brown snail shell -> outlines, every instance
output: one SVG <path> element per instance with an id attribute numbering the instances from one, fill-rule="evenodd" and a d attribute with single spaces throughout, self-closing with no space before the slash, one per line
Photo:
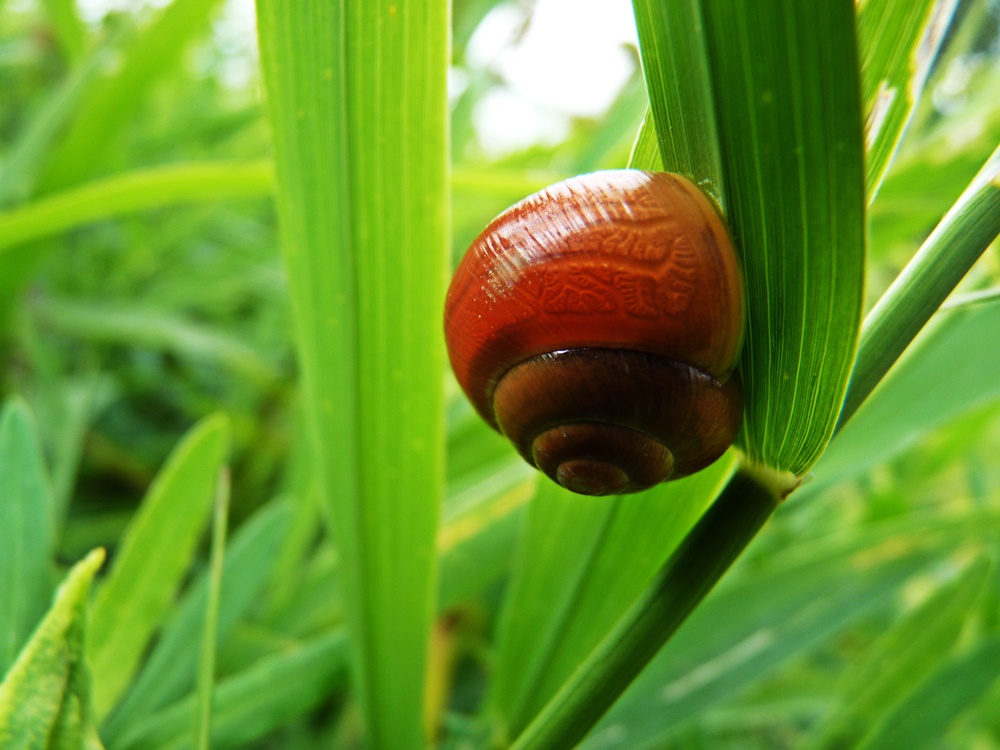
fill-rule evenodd
<path id="1" fill-rule="evenodd" d="M 446 301 L 445 330 L 450 360 L 457 379 L 480 415 L 512 441 L 523 457 L 560 484 L 576 492 L 595 495 L 633 492 L 701 470 L 722 455 L 734 439 L 742 417 L 742 391 L 733 370 L 743 337 L 743 301 L 739 265 L 726 230 L 711 201 L 686 178 L 666 173 L 620 170 L 574 177 L 526 198 L 497 217 L 473 243 L 456 271 Z"/>

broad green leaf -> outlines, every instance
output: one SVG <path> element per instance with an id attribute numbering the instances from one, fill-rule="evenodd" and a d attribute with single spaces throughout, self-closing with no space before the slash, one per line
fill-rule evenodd
<path id="1" fill-rule="evenodd" d="M 55 525 L 52 493 L 48 485 L 40 442 L 29 409 L 19 398 L 7 401 L 0 416 L 0 593 L 0 675 L 5 673 L 46 610 L 52 592 Z"/>
<path id="2" fill-rule="evenodd" d="M 949 654 L 987 577 L 989 565 L 985 559 L 980 559 L 949 584 L 941 587 L 919 607 L 898 622 L 881 637 L 864 659 L 858 661 L 844 678 L 838 691 L 842 702 L 824 722 L 809 747 L 826 748 L 857 747 L 861 739 L 881 723 Z"/>
<path id="3" fill-rule="evenodd" d="M 6 750 L 77 750 L 95 747 L 93 737 L 94 721 L 91 704 L 90 677 L 84 658 L 87 598 L 94 575 L 104 560 L 104 551 L 98 548 L 73 568 L 57 591 L 52 606 L 0 686 L 0 745 Z"/>
<path id="4" fill-rule="evenodd" d="M 87 655 L 95 676 L 94 703 L 98 718 L 103 719 L 118 700 L 137 670 L 146 647 L 169 611 L 187 573 L 211 509 L 218 473 L 228 450 L 230 430 L 225 416 L 217 415 L 204 419 L 183 438 L 160 471 L 123 537 L 108 575 L 99 589 L 94 601 Z"/>
<path id="5" fill-rule="evenodd" d="M 330 686 L 341 682 L 347 670 L 348 649 L 344 629 L 338 629 L 293 646 L 262 660 L 249 669 L 222 680 L 216 686 L 213 697 L 212 747 L 217 748 L 240 748 L 314 707 L 327 696 Z M 139 750 L 144 747 L 161 750 L 186 750 L 192 747 L 190 731 L 195 705 L 193 696 L 176 703 L 137 725 L 115 746 L 115 750 Z"/>
<path id="6" fill-rule="evenodd" d="M 733 460 L 727 456 L 702 473 L 636 495 L 594 500 L 575 495 L 550 482 L 541 482 L 538 493 L 528 510 L 500 622 L 493 701 L 503 717 L 507 734 L 517 736 L 648 584 L 651 578 L 710 504 L 733 470 Z"/>
<path id="7" fill-rule="evenodd" d="M 166 624 L 158 641 L 137 678 L 102 728 L 102 735 L 112 744 L 126 732 L 153 712 L 178 699 L 193 688 L 197 654 L 191 646 L 196 640 L 206 610 L 208 593 L 207 580 L 203 574 L 192 586 L 179 603 L 175 614 Z M 291 521 L 292 509 L 288 502 L 269 504 L 241 526 L 228 548 L 222 576 L 223 583 L 219 606 L 218 641 L 222 642 L 257 599 L 268 580 L 278 549 Z"/>
<path id="8" fill-rule="evenodd" d="M 725 208 L 746 272 L 747 331 L 739 368 L 744 386 L 746 409 L 740 443 L 751 459 L 801 477 L 820 456 L 831 437 L 851 371 L 860 323 L 864 277 L 864 168 L 858 60 L 855 33 L 854 3 L 848 0 L 804 4 L 778 0 L 748 4 L 707 0 L 701 3 L 716 109 L 725 181 Z"/>
<path id="9" fill-rule="evenodd" d="M 269 195 L 274 190 L 271 162 L 261 161 L 252 163 L 190 164 L 174 165 L 134 171 L 93 181 L 78 187 L 55 193 L 0 213 L 0 253 L 33 240 L 52 236 L 97 220 L 146 209 L 185 203 Z"/>
<path id="10" fill-rule="evenodd" d="M 323 503 L 330 509 L 344 585 L 355 693 L 363 712 L 369 747 L 399 750 L 423 746 L 422 699 L 426 646 L 433 604 L 437 515 L 445 492 L 443 402 L 444 351 L 440 330 L 446 266 L 448 12 L 443 3 L 400 4 L 394 0 L 351 0 L 347 2 L 258 0 L 258 30 L 278 174 L 278 207 L 303 383 L 303 404 L 311 434 Z"/>
<path id="11" fill-rule="evenodd" d="M 898 748 L 917 750 L 927 747 L 939 747 L 941 739 L 952 723 L 998 682 L 997 667 L 1000 662 L 1000 636 L 993 634 L 948 660 L 881 724 L 879 728 L 860 747 L 864 750 L 894 750 Z"/>
<path id="12" fill-rule="evenodd" d="M 42 182 L 42 189 L 47 192 L 80 182 L 105 167 L 111 154 L 116 152 L 116 144 L 157 81 L 178 63 L 184 50 L 194 35 L 205 29 L 220 0 L 175 0 L 165 8 L 120 51 L 120 58 L 110 74 L 92 90 L 85 104 L 81 107 L 58 148 L 51 150 L 47 171 Z"/>
<path id="13" fill-rule="evenodd" d="M 873 201 L 924 90 L 929 74 L 958 5 L 958 0 L 911 0 L 905 3 L 894 0 L 867 0 L 859 4 L 857 21 L 862 70 L 862 98 L 866 115 L 865 130 L 866 151 L 866 192 L 869 204 Z"/>
<path id="14" fill-rule="evenodd" d="M 996 376 L 996 352 L 1000 350 L 1000 300 L 987 300 L 956 304 L 941 311 L 848 423 L 840 431 L 815 469 L 816 481 L 801 491 L 811 494 L 834 482 L 842 481 L 903 450 L 952 419 L 1000 398 L 1000 381 Z"/>

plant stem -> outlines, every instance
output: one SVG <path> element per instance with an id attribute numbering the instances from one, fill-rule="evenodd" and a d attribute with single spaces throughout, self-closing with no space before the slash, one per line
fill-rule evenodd
<path id="1" fill-rule="evenodd" d="M 667 561 L 637 602 L 624 614 L 614 629 L 597 647 L 512 745 L 512 750 L 529 750 L 573 747 L 581 740 L 628 687 L 725 573 L 774 511 L 780 501 L 775 492 L 749 471 L 740 469 L 732 478 L 717 500 Z"/>
<path id="2" fill-rule="evenodd" d="M 865 320 L 855 368 L 836 430 L 842 428 L 879 383 L 928 321 L 1000 232 L 1000 147 L 986 162 L 971 184 L 922 245 L 920 249 L 881 298 Z"/>

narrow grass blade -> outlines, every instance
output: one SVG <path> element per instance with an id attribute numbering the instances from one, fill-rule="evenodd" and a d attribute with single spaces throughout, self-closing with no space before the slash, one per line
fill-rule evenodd
<path id="1" fill-rule="evenodd" d="M 652 112 L 647 110 L 647 115 L 640 128 L 630 155 L 629 164 L 631 168 L 659 171 L 664 169 L 654 125 L 652 121 Z"/>
<path id="2" fill-rule="evenodd" d="M 845 747 L 857 747 L 863 737 L 879 724 L 949 655 L 987 578 L 989 567 L 988 560 L 980 559 L 949 584 L 940 588 L 919 607 L 900 620 L 872 647 L 872 651 L 844 679 L 838 691 L 843 702 L 825 721 L 808 747 L 817 750 L 832 750 Z"/>
<path id="3" fill-rule="evenodd" d="M 316 706 L 327 696 L 330 685 L 339 682 L 347 670 L 348 647 L 344 630 L 338 629 L 297 645 L 263 660 L 246 670 L 224 679 L 217 684 L 213 696 L 212 747 L 240 748 Z M 144 747 L 161 750 L 186 750 L 191 747 L 190 724 L 195 708 L 194 696 L 191 696 L 155 714 L 135 727 L 114 746 L 115 750 L 139 750 Z"/>
<path id="4" fill-rule="evenodd" d="M 905 2 L 890 0 L 868 0 L 859 5 L 857 25 L 862 66 L 862 97 L 866 114 L 865 131 L 866 151 L 866 193 L 869 204 L 873 201 L 924 90 L 928 77 L 958 6 L 958 0 L 920 0 Z"/>
<path id="5" fill-rule="evenodd" d="M 44 102 L 20 131 L 20 135 L 7 153 L 0 167 L 0 208 L 23 200 L 33 193 L 38 175 L 45 165 L 48 152 L 56 138 L 78 112 L 81 100 L 90 93 L 115 50 L 117 35 L 72 67 L 64 81 L 49 94 Z M 75 8 L 64 0 L 49 0 L 50 6 L 67 5 L 71 7 L 54 9 L 69 24 Z"/>
<path id="6" fill-rule="evenodd" d="M 278 174 L 278 206 L 303 378 L 303 404 L 315 444 L 313 458 L 338 545 L 351 641 L 354 688 L 363 712 L 369 747 L 399 750 L 423 746 L 422 704 L 425 658 L 432 609 L 437 515 L 444 494 L 443 343 L 440 331 L 446 260 L 446 72 L 448 63 L 447 6 L 441 3 L 400 4 L 395 0 L 351 0 L 347 2 L 258 0 L 258 28 Z"/>
<path id="7" fill-rule="evenodd" d="M 907 135 L 870 208 L 870 249 L 873 260 L 904 258 L 913 254 L 933 228 L 957 201 L 1000 142 L 1000 109 L 995 105 L 1000 98 L 1000 66 L 993 65 L 981 70 L 975 75 L 975 83 L 957 105 L 942 117 L 927 111 L 919 128 L 913 128 Z M 961 20 L 949 45 L 957 50 L 966 50 L 987 21 L 988 9 L 973 3 Z M 961 54 L 957 52 L 940 62 L 942 73 L 947 70 L 946 65 L 956 66 L 963 64 Z M 924 111 L 934 109 L 925 105 Z"/>
<path id="8" fill-rule="evenodd" d="M 754 571 L 734 585 L 721 587 L 704 602 L 583 743 L 584 750 L 611 750 L 618 747 L 658 747 L 668 744 L 695 719 L 735 698 L 758 681 L 765 679 L 792 659 L 799 658 L 874 611 L 890 606 L 902 585 L 929 566 L 934 555 L 920 548 L 903 550 L 879 559 L 877 565 L 861 564 L 848 556 L 817 555 L 785 569 Z M 816 591 L 828 592 L 822 597 L 816 596 Z"/>
<path id="9" fill-rule="evenodd" d="M 53 236 L 98 220 L 142 210 L 178 204 L 262 196 L 269 195 L 273 189 L 273 176 L 270 162 L 261 161 L 246 163 L 198 164 L 182 164 L 136 171 L 99 180 L 36 200 L 0 214 L 0 253 L 27 242 Z"/>
<path id="10" fill-rule="evenodd" d="M 41 446 L 34 423 L 26 405 L 20 399 L 11 399 L 6 404 L 0 417 L 0 593 L 0 676 L 6 672 L 47 608 L 51 596 L 55 539 L 55 526 L 52 494 L 47 482 Z"/>
<path id="11" fill-rule="evenodd" d="M 216 649 L 219 626 L 219 612 L 225 552 L 230 491 L 230 480 L 227 468 L 220 470 L 214 503 L 208 586 L 201 642 L 196 693 L 196 709 L 194 727 L 194 745 L 197 750 L 209 750 L 212 716 L 212 701 L 216 667 Z"/>
<path id="12" fill-rule="evenodd" d="M 997 377 L 997 353 L 1000 349 L 1000 299 L 975 298 L 940 311 L 851 419 L 840 431 L 815 469 L 816 480 L 801 491 L 812 494 L 833 483 L 856 475 L 904 450 L 951 420 L 1000 398 L 1000 381 Z"/>
<path id="13" fill-rule="evenodd" d="M 981 640 L 973 646 L 947 661 L 929 678 L 860 746 L 861 750 L 893 750 L 904 747 L 910 750 L 940 746 L 942 738 L 950 726 L 964 711 L 972 706 L 998 683 L 997 666 L 1000 662 L 1000 636 L 994 634 Z"/>
<path id="14" fill-rule="evenodd" d="M 99 549 L 92 552 L 72 569 L 58 590 L 51 608 L 0 685 L 0 745 L 6 750 L 79 750 L 92 733 L 94 727 L 90 695 L 90 677 L 84 658 L 87 599 L 93 576 L 104 561 L 104 551 Z"/>
<path id="15" fill-rule="evenodd" d="M 180 60 L 182 52 L 195 34 L 206 28 L 209 19 L 221 0 L 175 0 L 165 8 L 120 51 L 120 58 L 112 73 L 94 89 L 57 148 L 51 150 L 48 167 L 41 183 L 41 190 L 48 192 L 83 181 L 107 164 L 108 155 L 115 153 L 115 144 L 134 117 L 139 106 L 153 89 L 155 83 Z"/>
<path id="16" fill-rule="evenodd" d="M 847 422 L 938 308 L 1000 232 L 1000 147 L 990 158 L 956 204 L 948 213 L 865 319 L 857 363 L 839 422 L 841 426 Z"/>
<path id="17" fill-rule="evenodd" d="M 636 599 L 719 492 L 735 467 L 730 456 L 698 475 L 664 485 L 641 494 L 589 502 L 550 483 L 543 483 L 528 512 L 498 630 L 498 652 L 493 700 L 505 720 L 505 731 L 513 737 L 522 731 Z"/>
<path id="18" fill-rule="evenodd" d="M 102 735 L 112 744 L 155 711 L 182 697 L 194 687 L 196 655 L 191 645 L 195 640 L 208 603 L 208 581 L 204 576 L 195 582 L 178 605 L 176 614 L 167 624 L 142 670 L 115 711 L 102 727 Z M 222 576 L 223 583 L 219 600 L 218 641 L 223 641 L 245 615 L 267 583 L 278 549 L 291 521 L 292 509 L 288 503 L 274 503 L 262 509 L 240 527 L 228 548 Z"/>
<path id="19" fill-rule="evenodd" d="M 687 618 L 739 555 L 776 508 L 779 499 L 753 477 L 741 471 L 734 475 L 721 495 L 660 570 L 653 582 L 621 617 L 614 628 L 580 664 L 571 677 L 511 746 L 516 750 L 535 748 L 571 748 L 584 737 Z"/>
<path id="20" fill-rule="evenodd" d="M 123 537 L 110 571 L 94 601 L 87 655 L 95 674 L 94 703 L 98 718 L 103 719 L 117 701 L 136 671 L 143 653 L 171 606 L 191 563 L 193 555 L 211 508 L 217 474 L 228 451 L 229 435 L 228 422 L 222 415 L 204 419 L 182 439 L 157 477 Z"/>
<path id="21" fill-rule="evenodd" d="M 468 598 L 483 594 L 491 582 L 498 580 L 510 569 L 526 506 L 535 494 L 536 476 L 525 476 L 523 461 L 518 457 L 518 463 L 505 473 L 494 473 L 477 485 L 469 487 L 466 500 L 461 496 L 456 496 L 447 505 L 438 539 L 440 570 L 438 610 L 444 612 Z"/>
<path id="22" fill-rule="evenodd" d="M 586 740 L 585 750 L 607 750 L 620 747 L 659 747 L 668 742 L 694 716 L 747 688 L 752 682 L 875 607 L 891 607 L 898 599 L 902 586 L 966 544 L 987 544 L 1000 527 L 1000 511 L 992 509 L 958 514 L 948 510 L 879 521 L 789 546 L 740 571 L 740 577 L 722 584 L 703 603 Z"/>
<path id="23" fill-rule="evenodd" d="M 718 129 L 719 125 L 713 93 L 714 85 L 702 15 L 698 0 L 667 2 L 660 0 L 634 0 L 633 5 L 640 42 L 644 74 L 648 86 L 652 124 L 648 116 L 643 131 L 654 123 L 662 167 L 668 171 L 683 174 L 711 194 L 721 208 L 726 206 L 724 176 Z"/>
<path id="24" fill-rule="evenodd" d="M 78 339 L 164 351 L 183 359 L 212 363 L 224 368 L 243 379 L 261 388 L 273 387 L 284 374 L 260 352 L 233 333 L 210 328 L 177 315 L 166 314 L 161 311 L 145 309 L 137 303 L 112 307 L 91 301 L 79 302 L 47 298 L 38 301 L 33 308 L 39 322 L 49 330 Z"/>

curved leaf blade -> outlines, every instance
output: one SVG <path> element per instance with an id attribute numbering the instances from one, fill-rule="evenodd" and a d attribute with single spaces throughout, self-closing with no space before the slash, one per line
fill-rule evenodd
<path id="1" fill-rule="evenodd" d="M 124 534 L 111 569 L 94 600 L 87 654 L 95 675 L 94 702 L 98 717 L 103 718 L 115 704 L 138 668 L 145 649 L 169 609 L 189 567 L 210 511 L 218 474 L 228 449 L 230 431 L 226 417 L 217 415 L 202 420 L 182 439 L 157 476 L 141 506 Z"/>
<path id="2" fill-rule="evenodd" d="M 27 406 L 20 399 L 13 399 L 6 404 L 0 417 L 0 593 L 0 674 L 4 674 L 45 611 L 51 595 L 55 529 L 53 498 L 47 482 L 41 445 Z"/>

